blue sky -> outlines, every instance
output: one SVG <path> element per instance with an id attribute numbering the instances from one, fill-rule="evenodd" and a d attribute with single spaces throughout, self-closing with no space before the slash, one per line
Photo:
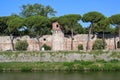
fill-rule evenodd
<path id="1" fill-rule="evenodd" d="M 100 12 L 106 16 L 108 17 L 114 14 L 119 14 L 120 12 L 120 0 L 1 0 L 0 3 L 0 16 L 8 16 L 12 14 L 13 13 L 19 14 L 21 10 L 20 7 L 24 4 L 32 4 L 37 3 L 42 4 L 46 6 L 47 5 L 49 5 L 57 11 L 57 12 L 56 16 L 60 16 L 62 15 L 75 13 L 73 14 L 79 14 L 83 15 L 83 14 L 88 12 L 91 11 L 96 11 Z"/>

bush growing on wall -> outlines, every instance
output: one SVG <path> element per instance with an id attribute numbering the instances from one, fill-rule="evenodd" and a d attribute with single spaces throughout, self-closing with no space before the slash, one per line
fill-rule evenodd
<path id="1" fill-rule="evenodd" d="M 21 51 L 27 50 L 28 44 L 26 40 L 20 40 L 15 43 L 15 48 L 16 50 Z"/>
<path id="2" fill-rule="evenodd" d="M 44 48 L 46 50 L 51 50 L 51 47 L 45 44 L 41 47 Z"/>
<path id="3" fill-rule="evenodd" d="M 104 49 L 103 40 L 101 39 L 97 39 L 93 45 L 93 50 L 100 50 Z"/>
<path id="4" fill-rule="evenodd" d="M 78 50 L 83 50 L 83 45 L 81 44 L 78 45 Z"/>

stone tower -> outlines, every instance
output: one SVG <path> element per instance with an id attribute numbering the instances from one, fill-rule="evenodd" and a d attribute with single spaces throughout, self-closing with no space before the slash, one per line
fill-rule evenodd
<path id="1" fill-rule="evenodd" d="M 61 29 L 61 27 L 58 22 L 54 22 L 53 24 L 52 22 L 52 50 L 55 51 L 64 50 L 64 34 Z"/>

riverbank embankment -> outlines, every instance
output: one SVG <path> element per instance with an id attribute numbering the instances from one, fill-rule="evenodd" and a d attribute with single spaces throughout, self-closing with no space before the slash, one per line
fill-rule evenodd
<path id="1" fill-rule="evenodd" d="M 102 51 L 93 51 L 89 52 L 79 51 L 66 51 L 48 52 L 13 52 L 7 51 L 9 52 L 0 52 L 0 71 L 120 71 L 120 52 Z"/>

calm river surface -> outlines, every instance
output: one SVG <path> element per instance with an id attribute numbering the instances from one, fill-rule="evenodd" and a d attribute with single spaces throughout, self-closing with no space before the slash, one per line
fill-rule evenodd
<path id="1" fill-rule="evenodd" d="M 120 80 L 120 72 L 2 72 L 4 73 L 0 73 L 0 80 Z"/>

